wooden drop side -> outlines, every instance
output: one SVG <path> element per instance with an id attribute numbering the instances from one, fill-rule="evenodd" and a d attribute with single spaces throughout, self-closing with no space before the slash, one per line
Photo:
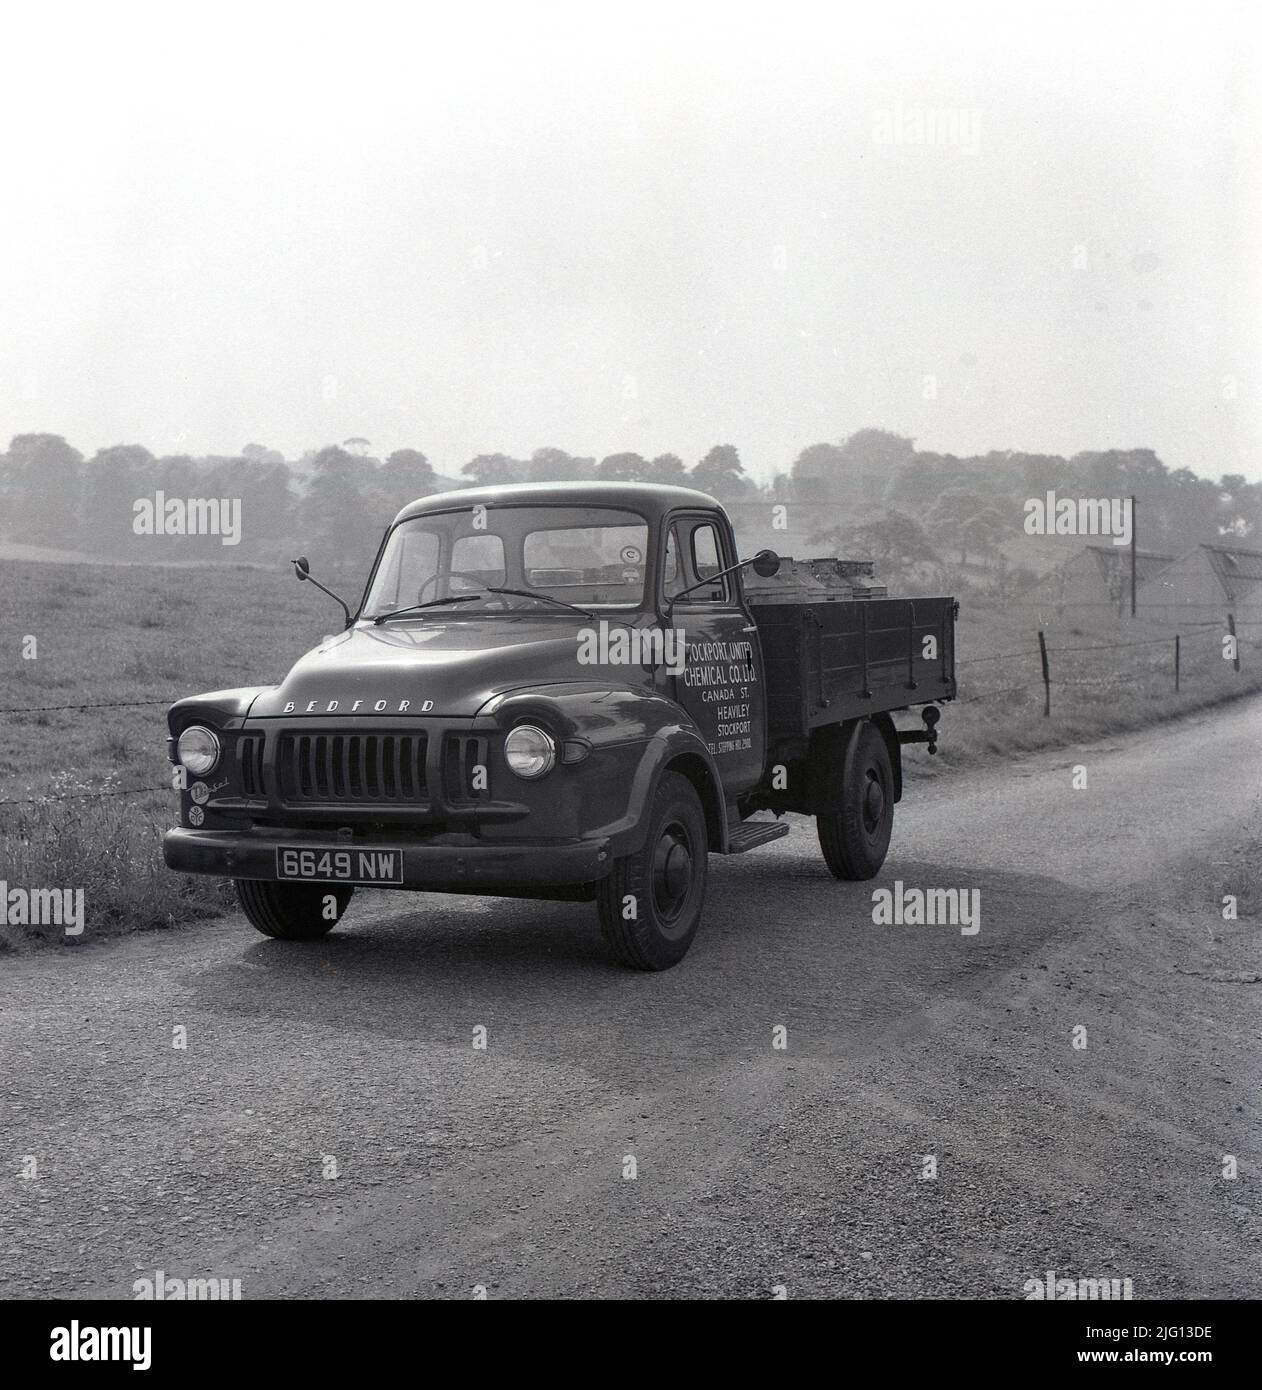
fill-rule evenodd
<path id="1" fill-rule="evenodd" d="M 766 670 L 769 739 L 801 737 L 818 727 L 882 711 L 891 711 L 955 696 L 954 657 L 955 599 L 947 597 L 861 599 L 809 603 L 759 602 L 753 594 L 746 597 L 756 622 Z M 924 657 L 927 636 L 936 639 L 935 657 Z"/>

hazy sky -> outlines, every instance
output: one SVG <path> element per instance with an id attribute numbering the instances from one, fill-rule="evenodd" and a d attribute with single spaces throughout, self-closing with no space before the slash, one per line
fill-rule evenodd
<path id="1" fill-rule="evenodd" d="M 1262 478 L 1258 401 L 1260 309 L 1257 55 L 1243 5 L 1010 5 L 499 5 L 51 5 L 7 21 L 0 115 L 0 437 L 36 429 L 64 434 L 81 449 L 137 441 L 158 452 L 231 453 L 252 440 L 287 452 L 363 435 L 378 453 L 418 446 L 446 473 L 481 451 L 677 452 L 690 464 L 715 442 L 734 442 L 755 474 L 787 466 L 802 446 L 875 424 L 914 436 L 921 448 L 959 453 L 1153 446 L 1170 466 Z"/>

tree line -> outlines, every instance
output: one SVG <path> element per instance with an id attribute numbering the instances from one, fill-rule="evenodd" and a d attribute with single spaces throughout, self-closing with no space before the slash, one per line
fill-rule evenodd
<path id="1" fill-rule="evenodd" d="M 916 450 L 912 440 L 883 430 L 864 429 L 840 443 L 808 446 L 797 458 L 790 475 L 798 500 L 815 499 L 827 521 L 814 536 L 838 553 L 876 559 L 879 571 L 894 578 L 950 577 L 956 588 L 1014 592 L 1035 581 L 1038 573 L 1021 559 L 1032 552 L 1024 528 L 1026 502 L 1053 494 L 1058 498 L 1134 499 L 1137 542 L 1142 550 L 1176 556 L 1197 544 L 1229 540 L 1244 547 L 1262 547 L 1262 483 L 1250 483 L 1240 474 L 1225 474 L 1216 479 L 1202 477 L 1185 468 L 1170 470 L 1150 448 L 1085 451 L 1069 457 L 1007 450 L 966 457 Z"/>
<path id="2" fill-rule="evenodd" d="M 968 458 L 917 450 L 910 438 L 879 429 L 862 429 L 839 442 L 812 443 L 767 485 L 750 479 L 735 445 L 717 444 L 690 467 L 676 454 L 615 453 L 599 459 L 545 446 L 524 459 L 497 452 L 469 459 L 456 479 L 440 477 L 422 451 L 405 447 L 379 459 L 361 437 L 326 446 L 290 461 L 274 450 L 252 443 L 233 456 L 156 455 L 136 444 L 107 447 L 87 458 L 59 435 L 16 435 L 0 459 L 0 535 L 10 541 L 132 561 L 275 561 L 303 550 L 317 566 L 367 568 L 387 522 L 406 502 L 452 486 L 597 479 L 667 483 L 696 487 L 728 504 L 767 504 L 767 526 L 757 526 L 758 507 L 738 506 L 740 525 L 760 543 L 774 543 L 771 508 L 788 503 L 815 554 L 836 553 L 874 559 L 892 579 L 934 570 L 1009 584 L 1024 578 L 1011 543 L 1022 536 L 1022 506 L 1029 497 L 1136 496 L 1142 548 L 1173 553 L 1226 536 L 1246 546 L 1262 539 L 1262 485 L 1232 474 L 1213 479 L 1165 466 L 1151 449 L 1109 450 L 1064 457 L 1002 450 Z M 225 544 L 223 534 L 186 534 L 174 515 L 171 528 L 138 520 L 164 504 L 196 498 L 237 500 L 241 523 L 237 543 Z"/>

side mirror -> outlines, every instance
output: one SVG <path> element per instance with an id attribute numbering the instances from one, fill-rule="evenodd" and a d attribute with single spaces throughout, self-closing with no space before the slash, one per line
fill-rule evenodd
<path id="1" fill-rule="evenodd" d="M 743 560 L 716 572 L 676 593 L 666 603 L 666 619 L 668 623 L 672 622 L 674 606 L 678 601 L 699 588 L 712 584 L 730 574 L 750 565 L 760 577 L 771 577 L 777 573 L 781 563 L 780 558 L 776 553 L 768 549 L 764 549 L 748 560 Z"/>
<path id="2" fill-rule="evenodd" d="M 342 608 L 344 613 L 346 626 L 350 627 L 351 617 L 349 608 L 345 601 L 311 576 L 309 563 L 305 555 L 291 560 L 297 580 L 301 582 L 311 581 L 315 587 L 335 600 Z"/>

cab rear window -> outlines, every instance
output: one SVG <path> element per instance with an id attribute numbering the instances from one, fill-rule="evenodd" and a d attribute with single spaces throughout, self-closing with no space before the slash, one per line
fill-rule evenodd
<path id="1" fill-rule="evenodd" d="M 628 518 L 625 523 L 588 526 L 552 526 L 527 532 L 523 542 L 523 569 L 528 587 L 566 599 L 577 593 L 590 601 L 637 603 L 643 595 L 648 532 L 645 522 Z"/>

